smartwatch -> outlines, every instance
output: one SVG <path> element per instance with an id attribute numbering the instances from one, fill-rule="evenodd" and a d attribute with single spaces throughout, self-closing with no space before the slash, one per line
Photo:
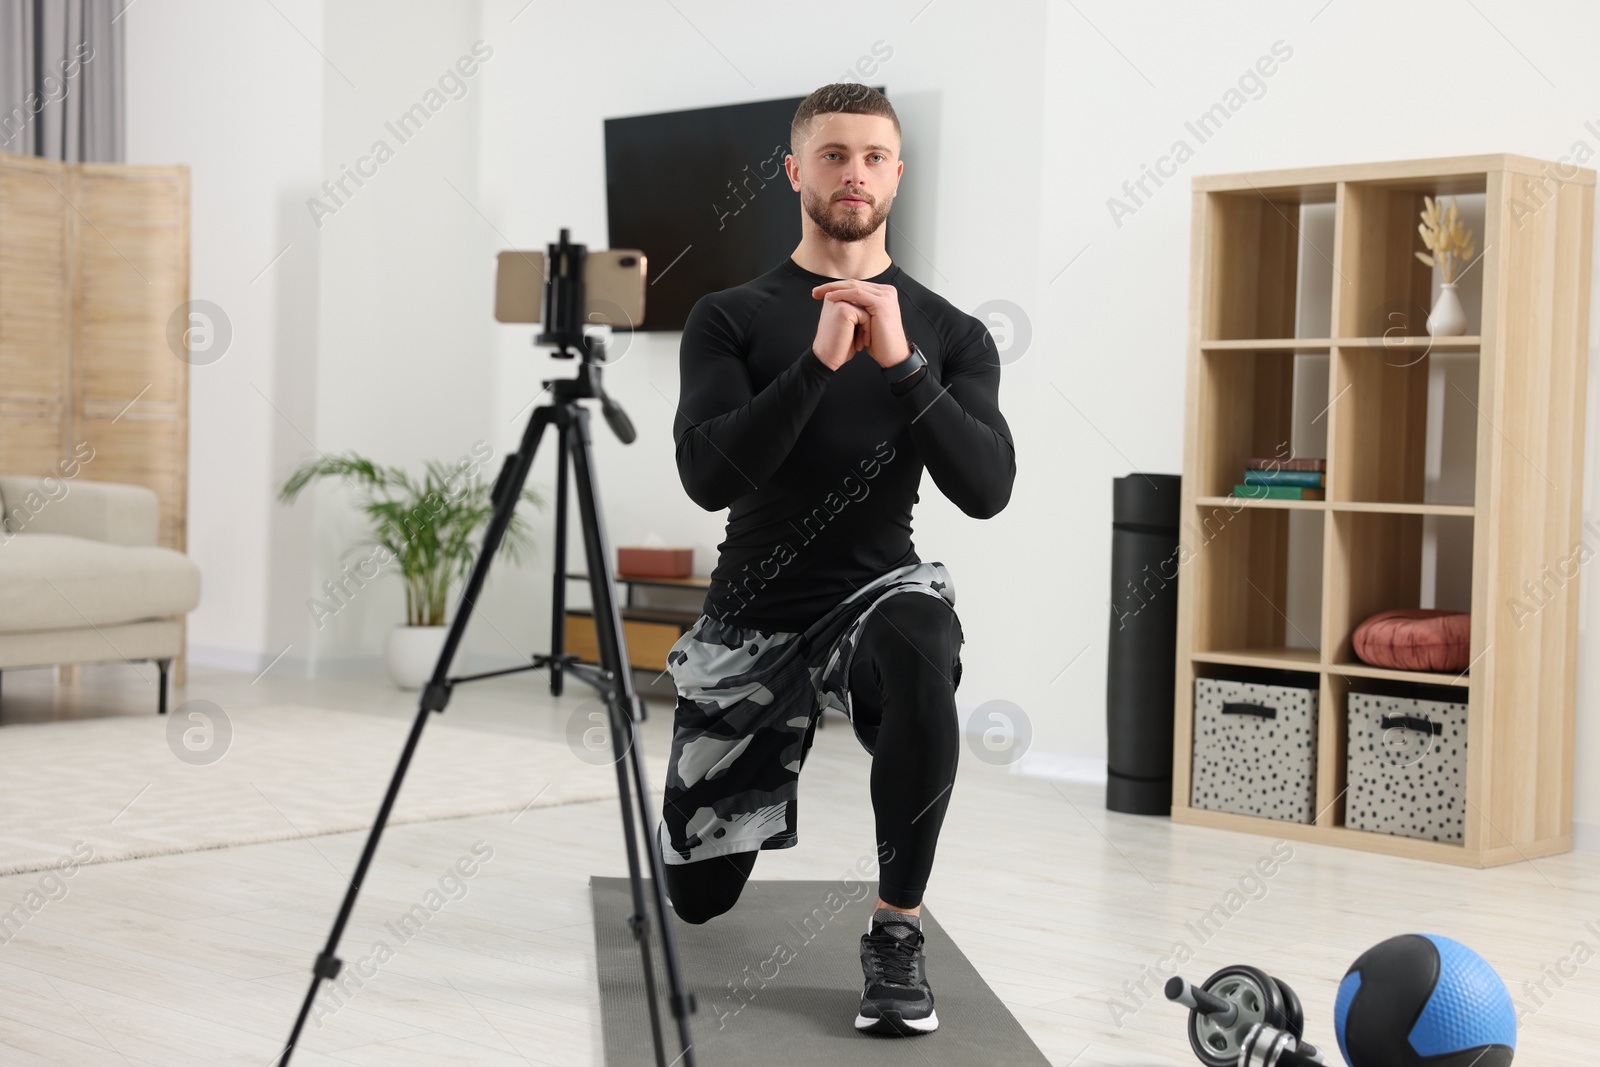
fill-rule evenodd
<path id="1" fill-rule="evenodd" d="M 910 356 L 899 363 L 887 368 L 882 368 L 882 372 L 887 382 L 892 386 L 898 385 L 907 380 L 927 366 L 927 361 L 916 344 L 912 341 Z"/>

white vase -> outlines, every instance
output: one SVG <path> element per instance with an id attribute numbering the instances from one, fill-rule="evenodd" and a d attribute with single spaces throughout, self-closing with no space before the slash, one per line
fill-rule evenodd
<path id="1" fill-rule="evenodd" d="M 1459 336 L 1465 334 L 1466 318 L 1456 288 L 1456 282 L 1442 283 L 1434 306 L 1427 319 L 1426 325 L 1430 335 L 1436 337 Z"/>
<path id="2" fill-rule="evenodd" d="M 429 680 L 442 650 L 449 626 L 423 626 L 401 625 L 391 630 L 385 643 L 384 660 L 387 671 L 396 685 L 403 689 L 418 690 Z"/>

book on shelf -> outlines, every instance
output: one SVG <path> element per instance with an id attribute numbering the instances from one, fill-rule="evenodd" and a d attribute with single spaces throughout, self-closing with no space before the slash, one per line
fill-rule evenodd
<path id="1" fill-rule="evenodd" d="M 1258 484 L 1236 484 L 1233 488 L 1232 496 L 1240 498 L 1308 500 L 1325 500 L 1325 490 L 1321 488 L 1314 488 L 1298 486 Z"/>
<path id="2" fill-rule="evenodd" d="M 1325 488 L 1326 482 L 1326 473 L 1315 471 L 1257 469 L 1245 469 L 1244 474 L 1244 483 L 1248 485 L 1277 485 Z"/>
<path id="3" fill-rule="evenodd" d="M 1326 457 L 1251 457 L 1246 460 L 1245 469 L 1276 471 L 1309 471 L 1326 472 Z"/>

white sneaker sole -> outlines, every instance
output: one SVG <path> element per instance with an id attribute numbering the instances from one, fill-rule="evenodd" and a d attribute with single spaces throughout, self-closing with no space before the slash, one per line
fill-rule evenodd
<path id="1" fill-rule="evenodd" d="M 895 1015 L 892 1021 L 882 1017 L 869 1017 L 859 1014 L 855 1021 L 855 1028 L 860 1031 L 898 1034 L 908 1030 L 923 1033 L 935 1031 L 939 1026 L 936 1009 L 925 1019 L 904 1019 Z"/>

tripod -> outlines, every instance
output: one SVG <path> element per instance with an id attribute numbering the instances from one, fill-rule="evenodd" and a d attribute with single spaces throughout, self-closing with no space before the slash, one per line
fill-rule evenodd
<path id="1" fill-rule="evenodd" d="M 423 687 L 417 715 L 324 949 L 315 959 L 311 984 L 278 1066 L 287 1067 L 322 981 L 335 979 L 343 963 L 335 953 L 430 712 L 443 712 L 457 683 L 548 667 L 552 695 L 561 695 L 566 670 L 590 684 L 602 695 L 608 710 L 633 903 L 628 923 L 640 947 L 657 1067 L 667 1067 L 656 993 L 648 918 L 636 844 L 642 835 L 650 866 L 672 1010 L 683 1052 L 670 1063 L 695 1067 L 687 1018 L 697 1007 L 693 993 L 685 990 L 667 908 L 662 861 L 650 811 L 638 727 L 646 712 L 634 689 L 609 565 L 610 549 L 598 503 L 588 411 L 579 401 L 599 398 L 609 426 L 626 445 L 637 435 L 622 408 L 604 392 L 601 382 L 603 341 L 583 332 L 578 312 L 583 306 L 582 269 L 585 246 L 571 244 L 564 228 L 559 243 L 550 245 L 545 286 L 548 326 L 535 342 L 556 345 L 555 357 L 573 358 L 575 348 L 582 356 L 574 378 L 545 380 L 553 401 L 533 410 L 517 452 L 506 457 L 493 490 L 493 513 L 431 678 Z M 534 654 L 528 665 L 454 678 L 447 675 L 493 559 L 510 522 L 545 428 L 557 427 L 558 468 L 551 654 Z M 597 669 L 563 652 L 568 472 L 569 459 L 575 472 L 601 666 Z"/>

